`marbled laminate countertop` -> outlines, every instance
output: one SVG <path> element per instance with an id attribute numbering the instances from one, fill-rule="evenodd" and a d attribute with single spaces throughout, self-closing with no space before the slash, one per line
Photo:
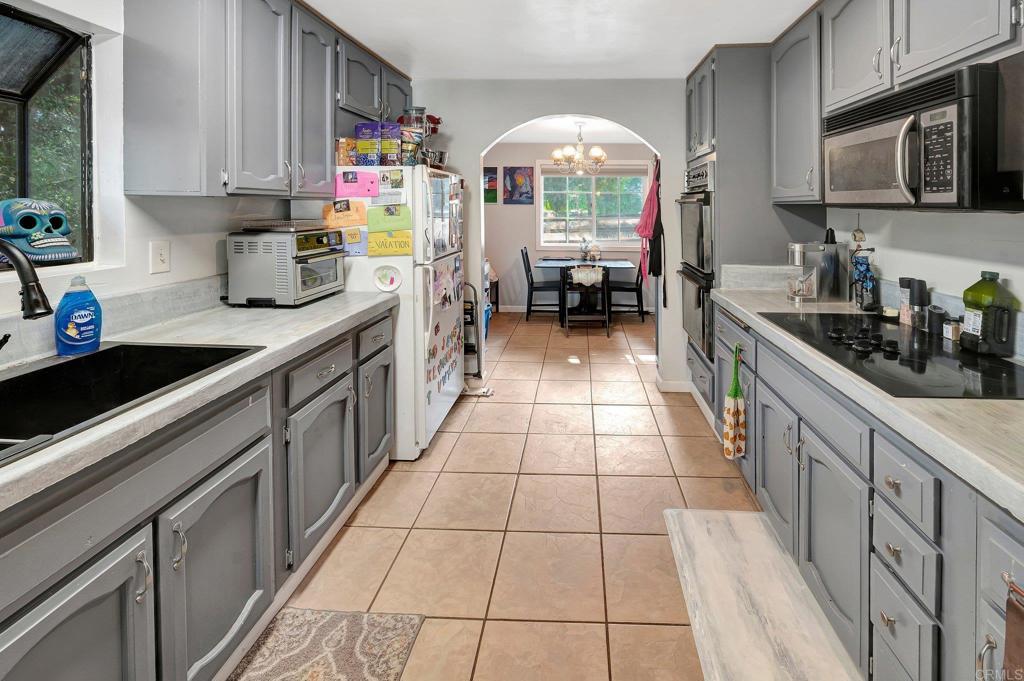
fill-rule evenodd
<path id="1" fill-rule="evenodd" d="M 766 319 L 760 313 L 797 311 L 781 290 L 714 289 L 711 299 L 750 326 L 752 330 L 872 414 L 994 502 L 1024 522 L 1024 400 L 943 399 L 927 398 L 895 398 L 856 375 Z M 802 304 L 799 310 L 804 312 L 859 313 L 855 306 L 845 303 Z"/>
<path id="2" fill-rule="evenodd" d="M 370 320 L 398 304 L 399 296 L 389 293 L 344 292 L 297 308 L 233 308 L 225 305 L 103 339 L 107 341 L 128 342 L 265 346 L 261 350 L 72 436 L 59 441 L 0 468 L 0 512 L 60 482 L 293 359 Z"/>

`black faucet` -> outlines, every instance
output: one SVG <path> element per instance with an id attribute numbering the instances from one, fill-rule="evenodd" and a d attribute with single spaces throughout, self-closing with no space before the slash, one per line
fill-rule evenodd
<path id="1" fill-rule="evenodd" d="M 47 316 L 54 312 L 51 307 L 32 264 L 22 251 L 0 237 L 0 253 L 4 254 L 17 273 L 22 286 L 20 290 L 23 318 L 28 319 L 35 319 Z"/>

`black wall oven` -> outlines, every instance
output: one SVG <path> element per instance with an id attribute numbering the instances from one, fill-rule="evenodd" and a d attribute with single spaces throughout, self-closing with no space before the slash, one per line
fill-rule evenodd
<path id="1" fill-rule="evenodd" d="M 995 63 L 968 66 L 934 80 L 893 93 L 878 99 L 825 118 L 823 144 L 826 204 L 1011 211 L 1024 211 L 1024 53 Z"/>
<path id="2" fill-rule="evenodd" d="M 689 168 L 686 173 L 684 193 L 676 202 L 680 205 L 681 219 L 682 262 L 678 271 L 682 282 L 682 317 L 684 330 L 692 342 L 709 360 L 713 358 L 714 347 L 712 309 L 710 294 L 715 281 L 714 264 L 714 161 L 704 161 Z"/>

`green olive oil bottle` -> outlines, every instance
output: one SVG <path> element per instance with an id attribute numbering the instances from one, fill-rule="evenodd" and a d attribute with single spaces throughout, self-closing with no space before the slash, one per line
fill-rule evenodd
<path id="1" fill-rule="evenodd" d="M 1016 313 L 1021 305 L 1013 294 L 999 282 L 999 273 L 982 270 L 980 280 L 965 290 L 963 296 L 965 311 L 960 340 L 961 347 L 972 352 L 1002 356 L 1012 356 L 1014 351 L 1014 339 L 1016 328 Z"/>

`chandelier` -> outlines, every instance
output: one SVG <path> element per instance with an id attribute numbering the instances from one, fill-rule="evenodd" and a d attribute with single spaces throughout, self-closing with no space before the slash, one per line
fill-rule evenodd
<path id="1" fill-rule="evenodd" d="M 600 146 L 595 145 L 590 148 L 589 152 L 585 154 L 582 133 L 583 123 L 577 123 L 578 129 L 577 142 L 575 146 L 568 144 L 563 147 L 556 148 L 551 154 L 551 160 L 561 173 L 581 175 L 585 173 L 593 175 L 597 174 L 607 160 L 607 154 Z"/>

